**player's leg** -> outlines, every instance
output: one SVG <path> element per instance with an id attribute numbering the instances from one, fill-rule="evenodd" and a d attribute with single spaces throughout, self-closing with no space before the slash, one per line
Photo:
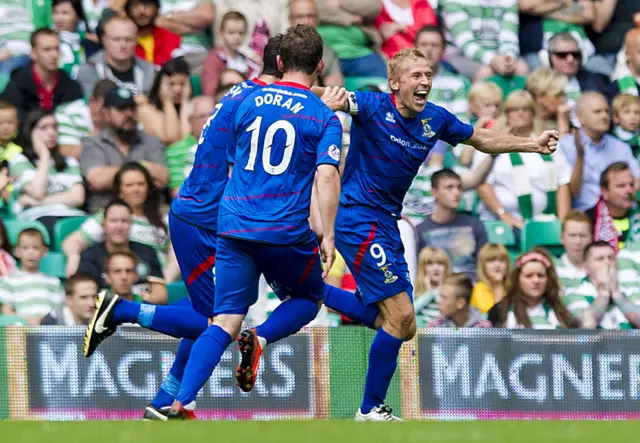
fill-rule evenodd
<path id="1" fill-rule="evenodd" d="M 191 418 L 197 394 L 210 377 L 226 348 L 237 336 L 249 307 L 257 300 L 260 273 L 251 253 L 252 249 L 259 248 L 259 244 L 222 238 L 218 240 L 217 263 L 217 274 L 225 276 L 217 282 L 212 325 L 196 340 L 187 363 L 180 389 L 168 418 Z"/>
<path id="2" fill-rule="evenodd" d="M 355 293 L 344 290 L 325 283 L 324 288 L 324 296 L 323 303 L 328 307 L 372 329 L 377 330 L 381 325 L 383 321 L 378 308 L 375 304 L 371 305 L 367 305 L 362 301 L 362 297 L 358 289 Z"/>

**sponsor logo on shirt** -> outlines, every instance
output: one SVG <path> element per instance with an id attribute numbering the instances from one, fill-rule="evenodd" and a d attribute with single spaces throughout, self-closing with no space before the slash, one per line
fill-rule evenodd
<path id="1" fill-rule="evenodd" d="M 392 123 L 396 123 L 396 121 L 392 112 L 387 112 L 386 115 L 385 120 L 388 122 Z"/>
<path id="2" fill-rule="evenodd" d="M 390 137 L 391 141 L 395 143 L 399 144 L 404 147 L 417 150 L 426 150 L 429 149 L 425 146 L 421 144 L 413 142 L 411 142 L 395 136 L 391 134 Z"/>

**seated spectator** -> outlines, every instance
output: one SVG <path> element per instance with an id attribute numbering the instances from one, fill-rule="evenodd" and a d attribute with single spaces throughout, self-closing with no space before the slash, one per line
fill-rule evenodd
<path id="1" fill-rule="evenodd" d="M 377 52 L 381 43 L 379 34 L 372 24 L 381 11 L 381 2 L 366 2 L 350 0 L 337 0 L 335 1 L 322 1 L 317 3 L 320 24 L 318 30 L 322 37 L 325 44 L 332 48 L 339 58 L 343 75 L 349 77 L 387 77 L 386 63 Z"/>
<path id="2" fill-rule="evenodd" d="M 578 327 L 579 323 L 571 314 L 561 301 L 561 290 L 556 272 L 554 268 L 550 254 L 543 248 L 535 248 L 516 259 L 515 268 L 510 274 L 508 288 L 505 299 L 493 307 L 490 311 L 488 317 L 494 326 L 511 329 L 518 328 L 549 329 Z"/>
<path id="3" fill-rule="evenodd" d="M 114 178 L 124 163 L 131 162 L 140 162 L 150 173 L 157 188 L 164 189 L 168 182 L 168 170 L 165 165 L 164 146 L 160 140 L 141 131 L 137 127 L 135 116 L 135 103 L 132 95 L 127 89 L 113 88 L 107 92 L 104 101 L 105 113 L 107 128 L 95 136 L 85 139 L 80 160 L 82 172 L 87 181 L 90 192 L 88 202 L 90 212 L 95 212 L 103 207 L 108 201 L 114 197 Z"/>
<path id="4" fill-rule="evenodd" d="M 245 81 L 248 79 L 247 77 L 235 69 L 225 68 L 220 75 L 218 84 L 216 88 L 216 93 L 214 97 L 217 104 L 221 99 L 232 87 Z"/>
<path id="5" fill-rule="evenodd" d="M 561 241 L 565 251 L 559 258 L 555 260 L 555 268 L 560 280 L 561 286 L 565 292 L 570 288 L 580 285 L 586 275 L 584 259 L 584 249 L 591 243 L 593 236 L 592 220 L 583 212 L 574 210 L 565 216 L 562 223 Z"/>
<path id="6" fill-rule="evenodd" d="M 30 51 L 29 42 L 29 37 L 34 30 L 33 9 L 30 2 L 13 2 L 0 5 L 0 21 L 3 25 L 0 31 L 0 75 L 10 76 L 13 71 L 22 67 L 29 63 L 29 55 Z M 4 84 L 0 83 L 0 90 Z"/>
<path id="7" fill-rule="evenodd" d="M 59 67 L 72 78 L 75 78 L 77 71 L 79 65 L 86 62 L 84 46 L 84 35 L 88 27 L 87 21 L 84 13 L 82 0 L 52 0 L 52 17 L 54 30 L 57 31 L 60 39 L 60 50 Z M 80 25 L 83 27 L 81 32 Z"/>
<path id="8" fill-rule="evenodd" d="M 610 86 L 609 97 L 612 98 L 621 93 L 630 94 L 636 96 L 640 96 L 640 26 L 631 30 L 626 34 L 625 43 L 625 52 L 627 60 L 626 68 L 620 74 Z"/>
<path id="9" fill-rule="evenodd" d="M 519 58 L 518 11 L 516 0 L 507 0 L 497 4 L 491 0 L 482 0 L 474 4 L 453 0 L 443 0 L 440 4 L 441 12 L 444 23 L 449 32 L 457 51 L 446 58 L 461 74 L 476 81 L 485 79 L 496 74 L 503 76 L 524 75 L 528 72 L 528 65 L 523 59 Z"/>
<path id="10" fill-rule="evenodd" d="M 486 81 L 474 82 L 469 91 L 469 100 L 470 122 L 476 128 L 485 128 L 489 129 L 494 128 L 496 120 L 501 112 L 504 97 L 501 89 L 495 83 Z M 472 146 L 460 144 L 456 149 L 462 149 L 458 156 L 460 165 L 467 167 L 471 166 L 476 151 Z"/>
<path id="11" fill-rule="evenodd" d="M 484 183 L 478 187 L 478 195 L 482 203 L 478 210 L 481 220 L 499 219 L 512 228 L 522 229 L 525 221 L 535 219 L 563 218 L 570 209 L 571 199 L 569 184 L 571 177 L 571 169 L 562 156 L 543 155 L 535 153 L 518 153 L 514 152 L 497 156 L 492 170 Z M 496 124 L 496 128 L 504 128 L 506 132 L 523 137 L 535 137 L 542 132 L 540 120 L 535 118 L 535 107 L 531 95 L 525 91 L 515 91 L 510 94 L 505 103 L 505 112 Z M 482 161 L 488 155 L 477 151 L 474 155 L 474 164 Z"/>
<path id="12" fill-rule="evenodd" d="M 144 283 L 140 283 L 142 288 L 138 285 L 139 277 L 137 273 L 138 263 L 138 259 L 134 253 L 126 249 L 117 249 L 108 254 L 105 260 L 104 266 L 105 276 L 105 282 L 110 290 L 117 294 L 125 300 L 139 302 L 150 300 L 150 295 L 144 288 Z"/>
<path id="13" fill-rule="evenodd" d="M 25 119 L 23 133 L 26 140 L 22 143 L 24 156 L 31 162 L 23 170 L 14 183 L 15 191 L 15 203 L 12 211 L 19 220 L 37 220 L 44 224 L 52 238 L 55 225 L 61 218 L 86 215 L 81 209 L 85 201 L 85 191 L 78 160 L 71 157 L 65 157 L 61 154 L 57 141 L 58 137 L 57 126 L 54 116 L 49 112 L 41 110 L 36 110 L 29 113 Z"/>
<path id="14" fill-rule="evenodd" d="M 261 67 L 249 58 L 242 54 L 239 50 L 247 31 L 247 20 L 243 15 L 236 11 L 229 11 L 223 16 L 219 32 L 220 42 L 219 46 L 209 52 L 204 64 L 201 80 L 202 91 L 204 95 L 215 96 L 219 82 L 221 73 L 227 68 L 233 69 L 241 73 L 248 78 L 252 78 L 260 74 Z"/>
<path id="15" fill-rule="evenodd" d="M 70 326 L 81 325 L 88 326 L 95 312 L 95 304 L 98 294 L 98 287 L 95 281 L 91 277 L 80 274 L 75 274 L 65 281 L 65 305 L 60 314 L 55 311 L 51 312 L 41 320 L 41 325 L 57 325 Z"/>
<path id="16" fill-rule="evenodd" d="M 17 108 L 12 104 L 0 100 L 0 162 L 3 170 L 6 165 L 10 181 L 19 176 L 25 168 L 28 168 L 28 161 L 22 154 L 22 148 L 14 142 L 17 136 L 19 124 Z M 3 189 L 10 184 L 5 182 Z"/>
<path id="17" fill-rule="evenodd" d="M 471 280 L 464 274 L 454 274 L 444 279 L 438 303 L 439 316 L 432 320 L 426 327 L 451 327 L 455 328 L 466 327 L 492 328 L 492 325 L 479 310 L 469 304 L 472 296 L 473 284 Z"/>
<path id="18" fill-rule="evenodd" d="M 295 27 L 300 24 L 308 25 L 317 28 L 318 24 L 318 14 L 316 0 L 289 0 L 289 26 Z M 322 86 L 344 86 L 344 80 L 337 55 L 328 45 L 323 45 L 323 59 L 325 63 L 323 71 L 319 76 L 318 81 Z"/>
<path id="19" fill-rule="evenodd" d="M 612 105 L 613 109 L 613 117 L 614 127 L 613 134 L 620 140 L 628 144 L 632 150 L 633 156 L 640 161 L 640 97 L 629 94 L 620 94 L 614 98 Z"/>
<path id="20" fill-rule="evenodd" d="M 10 255 L 11 246 L 4 223 L 0 217 L 0 282 L 3 276 L 5 277 L 13 273 L 17 269 L 17 265 L 15 259 Z"/>
<path id="21" fill-rule="evenodd" d="M 566 102 L 565 89 L 568 81 L 567 77 L 550 68 L 539 68 L 532 73 L 527 77 L 526 86 L 527 91 L 530 92 L 534 100 L 536 108 L 536 115 L 543 121 L 543 130 L 554 129 L 558 130 L 560 136 L 568 134 L 571 126 L 570 118 L 572 109 L 570 105 Z"/>
<path id="22" fill-rule="evenodd" d="M 382 50 L 390 60 L 398 51 L 404 48 L 412 47 L 415 40 L 420 29 L 427 25 L 437 25 L 437 18 L 435 12 L 427 0 L 382 0 L 382 8 L 380 13 L 375 19 L 374 24 L 382 36 Z"/>
<path id="23" fill-rule="evenodd" d="M 31 36 L 31 56 L 32 62 L 15 73 L 1 95 L 0 99 L 10 102 L 17 108 L 20 120 L 23 121 L 27 113 L 36 109 L 52 112 L 61 104 L 75 101 L 83 98 L 82 90 L 79 84 L 58 67 L 60 39 L 55 31 L 47 28 L 42 28 L 34 32 Z"/>
<path id="24" fill-rule="evenodd" d="M 601 193 L 595 206 L 586 211 L 586 215 L 590 218 L 593 226 L 593 241 L 606 241 L 616 250 L 628 247 L 635 250 L 640 243 L 640 217 L 635 197 L 634 179 L 628 164 L 624 162 L 616 162 L 609 165 L 601 175 L 600 183 Z"/>
<path id="25" fill-rule="evenodd" d="M 57 107 L 54 114 L 58 128 L 58 142 L 61 154 L 67 157 L 73 157 L 79 160 L 82 149 L 82 140 L 89 135 L 93 131 L 93 127 L 90 110 L 83 98 L 75 101 L 63 104 Z"/>
<path id="26" fill-rule="evenodd" d="M 571 176 L 570 187 L 572 198 L 572 207 L 581 210 L 586 210 L 596 205 L 600 194 L 600 180 L 603 172 L 611 164 L 617 162 L 627 162 L 638 188 L 638 180 L 640 176 L 640 166 L 634 157 L 629 145 L 608 134 L 610 123 L 609 106 L 604 96 L 595 92 L 586 92 L 578 101 L 576 109 L 582 128 L 573 134 L 560 138 L 558 150 L 571 166 L 573 171 Z"/>
<path id="27" fill-rule="evenodd" d="M 151 247 L 129 240 L 130 234 L 132 212 L 128 205 L 121 200 L 114 200 L 105 207 L 103 225 L 104 241 L 88 248 L 81 254 L 78 272 L 89 275 L 97 282 L 100 288 L 107 288 L 108 284 L 105 278 L 107 271 L 105 267 L 109 254 L 123 249 L 131 251 L 138 260 L 131 267 L 136 272 L 138 279 L 134 292 L 142 297 L 144 301 L 157 304 L 167 304 L 167 292 L 161 268 L 156 251 Z"/>
<path id="28" fill-rule="evenodd" d="M 200 137 L 204 126 L 214 110 L 214 102 L 213 98 L 206 96 L 201 96 L 193 99 L 191 105 L 191 114 L 188 119 L 191 131 L 188 136 L 180 141 L 169 146 L 166 151 L 166 159 L 169 172 L 169 187 L 173 199 L 176 196 L 180 187 L 192 169 L 195 159 L 195 154 L 198 147 L 198 141 Z"/>
<path id="29" fill-rule="evenodd" d="M 28 228 L 20 232 L 15 250 L 15 255 L 20 261 L 20 269 L 0 279 L 0 297 L 1 313 L 7 315 L 16 315 L 23 318 L 31 325 L 38 325 L 44 317 L 53 310 L 60 312 L 62 308 L 64 293 L 60 280 L 55 277 L 46 275 L 40 272 L 40 263 L 43 257 L 47 254 L 48 250 L 43 233 L 34 228 Z"/>
<path id="30" fill-rule="evenodd" d="M 114 181 L 114 185 L 118 195 L 132 210 L 132 225 L 128 235 L 130 240 L 150 247 L 157 251 L 158 259 L 162 268 L 172 272 L 171 282 L 180 275 L 176 263 L 168 259 L 174 255 L 170 252 L 171 247 L 167 225 L 160 215 L 158 195 L 148 172 L 144 167 L 137 163 L 129 163 L 124 165 L 116 175 Z M 104 211 L 95 214 L 84 222 L 78 230 L 68 236 L 63 243 L 63 250 L 68 258 L 67 267 L 67 273 L 70 275 L 74 273 L 78 265 L 80 254 L 89 247 L 104 240 Z"/>
<path id="31" fill-rule="evenodd" d="M 155 74 L 154 65 L 139 58 L 135 57 L 135 51 L 137 39 L 137 28 L 134 22 L 128 18 L 115 15 L 105 20 L 103 26 L 104 32 L 101 38 L 104 50 L 96 53 L 87 62 L 78 68 L 77 81 L 81 84 L 85 96 L 90 96 L 99 80 L 108 79 L 112 81 L 121 88 L 127 89 L 134 95 L 140 94 L 149 95 Z"/>
<path id="32" fill-rule="evenodd" d="M 429 246 L 442 248 L 447 252 L 451 260 L 452 270 L 456 273 L 463 272 L 475 280 L 477 255 L 480 249 L 487 241 L 486 232 L 480 220 L 471 215 L 457 212 L 462 192 L 462 184 L 460 176 L 450 169 L 443 169 L 433 174 L 431 181 L 431 190 L 436 202 L 434 212 L 416 228 L 419 238 L 419 249 Z"/>
<path id="33" fill-rule="evenodd" d="M 89 135 L 94 136 L 107 128 L 104 104 L 104 98 L 109 90 L 116 87 L 116 85 L 113 81 L 106 79 L 98 81 L 95 86 L 91 95 L 88 100 L 88 105 L 90 112 L 92 125 L 92 129 Z"/>
<path id="34" fill-rule="evenodd" d="M 440 290 L 445 278 L 451 275 L 451 265 L 447 252 L 440 248 L 426 246 L 419 252 L 415 286 L 414 293 L 414 307 L 416 315 L 416 319 L 418 327 L 424 327 L 434 319 L 438 314 L 438 305 Z"/>
<path id="35" fill-rule="evenodd" d="M 180 46 L 181 40 L 180 36 L 163 28 L 156 25 L 155 22 L 159 14 L 160 6 L 160 0 L 127 0 L 124 6 L 124 10 L 127 16 L 132 19 L 136 25 L 138 30 L 137 39 L 137 45 L 135 51 L 136 56 L 154 65 L 161 66 L 176 55 L 176 51 Z"/>
<path id="36" fill-rule="evenodd" d="M 141 96 L 136 97 L 137 111 L 137 117 L 147 134 L 158 138 L 165 144 L 175 143 L 188 135 L 190 130 L 188 123 L 188 103 L 191 97 L 191 88 L 189 67 L 184 58 L 180 57 L 169 61 L 162 66 L 157 74 L 147 101 Z"/>
<path id="37" fill-rule="evenodd" d="M 620 260 L 616 261 L 616 251 L 611 245 L 603 241 L 597 241 L 590 244 L 585 250 L 585 266 L 587 278 L 583 280 L 582 284 L 566 291 L 563 300 L 569 311 L 584 324 L 591 328 L 608 329 L 623 329 L 640 328 L 640 292 L 637 287 L 637 272 L 633 269 L 626 268 Z M 629 275 L 633 280 L 627 280 Z"/>
<path id="38" fill-rule="evenodd" d="M 470 301 L 471 306 L 475 307 L 483 314 L 488 313 L 491 308 L 502 300 L 506 293 L 506 287 L 510 269 L 510 265 L 508 252 L 504 246 L 499 244 L 485 244 L 480 250 L 478 256 L 478 270 L 477 268 L 478 281 L 473 288 Z"/>

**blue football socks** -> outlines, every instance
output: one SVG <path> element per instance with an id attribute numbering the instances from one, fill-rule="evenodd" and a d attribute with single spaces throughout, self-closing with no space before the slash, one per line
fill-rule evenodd
<path id="1" fill-rule="evenodd" d="M 363 324 L 371 329 L 375 329 L 375 321 L 379 314 L 379 310 L 375 304 L 369 305 L 364 304 L 362 300 L 354 293 L 326 284 L 324 290 L 324 304 L 328 307 L 350 318 L 350 319 Z"/>
<path id="2" fill-rule="evenodd" d="M 314 320 L 318 312 L 318 303 L 309 299 L 299 298 L 291 298 L 281 303 L 261 325 L 256 328 L 257 335 L 265 339 L 267 343 L 272 343 L 296 333 L 310 322 Z"/>
<path id="3" fill-rule="evenodd" d="M 184 372 L 191 350 L 195 342 L 189 339 L 182 339 L 177 350 L 174 361 L 168 375 L 162 383 L 159 391 L 151 403 L 154 408 L 158 409 L 171 406 L 179 391 Z"/>
<path id="4" fill-rule="evenodd" d="M 397 366 L 397 362 L 399 353 L 403 340 L 395 337 L 387 333 L 383 328 L 379 328 L 374 339 L 370 349 L 368 367 L 363 400 L 361 408 L 361 412 L 365 414 L 370 412 L 374 408 L 384 403 L 392 378 Z"/>

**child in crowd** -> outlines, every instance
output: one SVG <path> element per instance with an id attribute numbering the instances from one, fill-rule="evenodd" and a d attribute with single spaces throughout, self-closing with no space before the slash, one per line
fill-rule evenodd
<path id="1" fill-rule="evenodd" d="M 64 302 L 65 294 L 60 281 L 57 277 L 49 276 L 40 272 L 40 264 L 42 259 L 48 251 L 44 233 L 34 228 L 26 228 L 19 235 L 17 244 L 15 248 L 15 256 L 20 260 L 21 268 L 10 275 L 0 279 L 0 302 L 2 314 L 16 315 L 24 318 L 29 324 L 39 325 L 42 319 L 54 309 L 60 315 Z"/>
<path id="2" fill-rule="evenodd" d="M 503 101 L 503 95 L 502 91 L 495 83 L 489 82 L 475 82 L 470 89 L 468 97 L 469 101 L 469 109 L 471 116 L 471 124 L 477 128 L 485 128 L 490 129 L 494 127 L 496 120 L 500 114 Z M 470 167 L 472 163 L 474 148 L 470 146 L 464 146 L 459 160 L 461 165 Z"/>
<path id="3" fill-rule="evenodd" d="M 261 67 L 238 51 L 247 32 L 247 20 L 245 16 L 236 11 L 228 11 L 222 18 L 219 32 L 220 46 L 210 51 L 205 61 L 202 74 L 201 84 L 203 95 L 215 96 L 219 83 L 219 79 L 225 68 L 233 69 L 251 78 L 259 74 Z"/>
<path id="4" fill-rule="evenodd" d="M 450 275 L 444 279 L 440 293 L 440 297 L 438 305 L 440 315 L 431 321 L 427 326 L 430 327 L 451 327 L 455 328 L 464 327 L 472 327 L 491 328 L 492 325 L 479 310 L 474 307 L 470 306 L 470 300 L 472 296 L 473 283 L 464 273 Z"/>
<path id="5" fill-rule="evenodd" d="M 612 103 L 613 109 L 614 135 L 621 140 L 629 144 L 635 157 L 640 159 L 640 97 L 635 96 L 628 94 L 620 94 L 614 98 Z"/>
<path id="6" fill-rule="evenodd" d="M 418 264 L 415 289 L 414 292 L 415 296 L 414 305 L 418 327 L 425 327 L 428 323 L 439 315 L 438 301 L 440 289 L 445 278 L 451 274 L 451 267 L 450 260 L 447 253 L 443 249 L 427 246 L 420 251 L 418 258 Z"/>
<path id="7" fill-rule="evenodd" d="M 502 300 L 506 293 L 506 285 L 510 267 L 508 252 L 504 246 L 499 244 L 492 244 L 488 243 L 481 248 L 478 255 L 478 263 L 477 267 L 478 283 L 474 286 L 471 298 L 471 305 L 478 309 L 481 313 L 486 314 L 494 305 Z"/>

